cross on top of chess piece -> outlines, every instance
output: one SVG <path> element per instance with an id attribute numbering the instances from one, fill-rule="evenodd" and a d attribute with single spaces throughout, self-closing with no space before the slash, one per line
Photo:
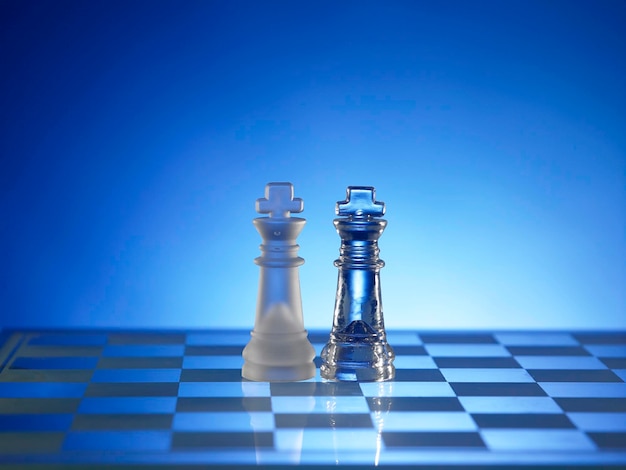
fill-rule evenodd
<path id="1" fill-rule="evenodd" d="M 276 182 L 272 183 L 268 183 L 265 188 L 265 197 L 257 199 L 256 204 L 256 211 L 259 213 L 267 213 L 271 217 L 281 217 L 286 218 L 290 217 L 290 213 L 298 213 L 303 211 L 303 200 L 300 198 L 293 198 L 294 193 L 293 184 L 286 182 Z"/>
<path id="2" fill-rule="evenodd" d="M 380 201 L 375 201 L 375 188 L 367 186 L 349 186 L 347 189 L 346 201 L 337 201 L 336 208 L 336 214 L 340 216 L 347 216 L 351 219 L 369 219 L 375 217 L 380 217 L 384 215 L 385 211 L 385 203 Z"/>

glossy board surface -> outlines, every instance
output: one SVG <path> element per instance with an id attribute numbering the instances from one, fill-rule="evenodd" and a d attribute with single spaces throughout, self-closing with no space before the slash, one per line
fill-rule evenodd
<path id="1" fill-rule="evenodd" d="M 354 465 L 407 467 L 520 465 L 529 466 L 626 466 L 626 334 L 583 332 L 446 332 L 388 331 L 388 336 L 397 354 L 395 380 L 381 383 L 325 382 L 318 376 L 308 381 L 285 383 L 251 382 L 241 379 L 241 353 L 250 335 L 245 331 L 175 331 L 31 330 L 0 333 L 0 463 L 8 468 L 57 468 L 74 464 L 96 468 L 100 465 L 148 466 L 157 464 L 177 468 L 207 465 L 242 467 L 264 464 L 317 466 Z M 328 337 L 328 332 L 309 332 L 309 339 L 317 351 L 316 366 L 320 364 L 319 354 Z"/>

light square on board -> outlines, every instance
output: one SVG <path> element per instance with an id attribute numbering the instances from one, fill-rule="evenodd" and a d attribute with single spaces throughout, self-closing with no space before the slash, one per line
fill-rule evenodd
<path id="1" fill-rule="evenodd" d="M 620 344 L 616 345 L 612 344 L 607 345 L 599 344 L 601 345 L 594 344 L 592 345 L 585 345 L 585 349 L 595 356 L 601 358 L 626 358 L 626 344 Z"/>
<path id="2" fill-rule="evenodd" d="M 437 366 L 434 361 L 430 356 L 422 355 L 397 355 L 393 363 L 397 370 L 402 369 L 437 369 Z"/>
<path id="3" fill-rule="evenodd" d="M 467 368 L 461 368 L 457 369 L 440 369 L 443 375 L 448 382 L 511 382 L 515 383 L 528 382 L 534 382 L 533 378 L 530 376 L 526 370 L 519 368 L 508 369 L 502 368 L 473 369 Z"/>
<path id="4" fill-rule="evenodd" d="M 606 369 L 606 366 L 598 359 L 594 357 L 560 356 L 516 356 L 516 360 L 520 363 L 521 366 L 527 369 L 562 369 L 584 369 L 588 370 L 593 369 Z"/>
<path id="5" fill-rule="evenodd" d="M 417 333 L 412 331 L 387 330 L 386 334 L 388 343 L 393 347 L 400 346 L 408 346 L 421 345 L 422 343 L 421 339 Z"/>
<path id="6" fill-rule="evenodd" d="M 578 397 L 583 398 L 626 398 L 626 383 L 592 383 L 570 382 L 543 382 L 538 384 L 546 391 L 548 395 L 554 398 Z"/>
<path id="7" fill-rule="evenodd" d="M 380 396 L 385 397 L 451 397 L 456 396 L 455 393 L 447 382 L 389 382 L 385 383 L 361 383 L 359 384 L 364 396 L 369 397 L 376 397 Z"/>
<path id="8" fill-rule="evenodd" d="M 348 429 L 342 428 L 329 430 L 312 428 L 300 429 L 281 428 L 275 432 L 276 448 L 282 452 L 292 452 L 295 450 L 303 452 L 314 451 L 318 451 L 331 452 L 335 451 L 343 453 L 347 451 L 346 459 L 349 459 L 349 454 L 351 451 L 364 452 L 370 452 L 374 453 L 381 445 L 381 440 L 379 435 L 375 429 Z"/>
<path id="9" fill-rule="evenodd" d="M 510 354 L 504 346 L 497 344 L 425 344 L 425 348 L 429 355 L 433 357 L 510 357 Z"/>
<path id="10" fill-rule="evenodd" d="M 267 397 L 271 396 L 269 382 L 249 382 L 243 381 L 241 382 L 183 382 L 179 384 L 178 393 L 178 397 L 205 397 L 209 398 L 226 397 Z"/>
<path id="11" fill-rule="evenodd" d="M 186 344 L 192 346 L 236 346 L 240 347 L 247 344 L 250 340 L 250 332 L 246 331 L 217 332 L 188 333 L 186 339 Z"/>
<path id="12" fill-rule="evenodd" d="M 600 412 L 571 412 L 566 414 L 572 422 L 580 429 L 584 431 L 601 432 L 626 432 L 626 412 L 598 413 Z"/>
<path id="13" fill-rule="evenodd" d="M 272 410 L 276 413 L 286 414 L 293 413 L 297 413 L 348 414 L 364 414 L 370 412 L 366 398 L 362 396 L 275 396 L 271 398 L 272 406 Z"/>
<path id="14" fill-rule="evenodd" d="M 274 430 L 274 415 L 270 412 L 231 412 L 227 413 L 219 412 L 177 412 L 174 416 L 172 426 L 173 431 L 191 431 L 214 432 L 261 432 Z"/>
<path id="15" fill-rule="evenodd" d="M 143 396 L 127 397 L 108 397 L 87 397 L 82 400 L 79 407 L 78 413 L 93 413 L 97 414 L 108 413 L 154 414 L 165 413 L 174 413 L 176 406 L 176 397 L 147 397 Z"/>
<path id="16" fill-rule="evenodd" d="M 595 445 L 584 432 L 573 429 L 482 429 L 481 434 L 488 447 L 492 450 L 497 451 L 556 451 L 579 452 L 592 451 L 596 449 Z"/>
<path id="17" fill-rule="evenodd" d="M 428 354 L 424 346 L 422 345 L 403 345 L 401 344 L 399 345 L 392 346 L 396 356 L 410 356 L 408 355 L 417 356 L 423 356 Z"/>
<path id="18" fill-rule="evenodd" d="M 234 356 L 230 355 L 225 355 L 221 356 L 185 356 L 183 362 L 183 368 L 188 369 L 212 369 L 216 370 L 223 369 L 240 369 L 243 365 L 243 359 L 241 355 Z"/>
<path id="19" fill-rule="evenodd" d="M 562 411 L 558 404 L 550 397 L 544 396 L 518 396 L 514 397 L 506 396 L 463 396 L 458 398 L 464 409 L 470 413 L 560 413 Z"/>
<path id="20" fill-rule="evenodd" d="M 445 431 L 449 432 L 466 431 L 475 431 L 477 427 L 471 416 L 464 412 L 449 412 L 445 411 L 441 412 L 431 411 L 408 411 L 396 412 L 392 411 L 387 413 L 381 413 L 379 417 L 380 427 L 386 432 L 392 431 L 413 432 L 438 432 Z"/>
<path id="21" fill-rule="evenodd" d="M 116 430 L 114 431 L 70 431 L 67 435 L 63 444 L 63 449 L 67 451 L 120 451 L 124 450 L 137 452 L 138 451 L 166 451 L 170 449 L 171 433 L 168 431 L 159 430 L 135 431 L 124 431 Z"/>
<path id="22" fill-rule="evenodd" d="M 180 383 L 187 382 L 231 382 L 242 381 L 241 369 L 182 369 L 180 379 Z"/>
<path id="23" fill-rule="evenodd" d="M 272 382 L 270 386 L 272 396 L 361 396 L 361 390 L 357 382 Z"/>
<path id="24" fill-rule="evenodd" d="M 531 332 L 504 332 L 502 333 L 496 333 L 494 336 L 500 343 L 506 346 L 578 346 L 579 342 L 569 333 Z"/>

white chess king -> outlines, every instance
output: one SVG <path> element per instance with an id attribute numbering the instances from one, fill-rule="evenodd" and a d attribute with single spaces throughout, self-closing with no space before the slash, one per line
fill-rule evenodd
<path id="1" fill-rule="evenodd" d="M 297 381 L 312 378 L 315 374 L 315 367 L 314 363 L 315 351 L 308 339 L 303 320 L 301 294 L 298 268 L 304 263 L 304 259 L 297 255 L 299 247 L 296 243 L 296 239 L 306 223 L 304 218 L 293 217 L 289 214 L 303 212 L 303 199 L 293 197 L 294 192 L 292 183 L 268 183 L 265 189 L 265 198 L 256 199 L 256 211 L 270 216 L 256 218 L 252 221 L 264 241 L 260 247 L 262 255 L 254 260 L 260 268 L 259 286 L 254 330 L 251 333 L 251 339 L 243 351 L 244 364 L 242 370 L 242 377 L 249 380 L 260 381 Z"/>

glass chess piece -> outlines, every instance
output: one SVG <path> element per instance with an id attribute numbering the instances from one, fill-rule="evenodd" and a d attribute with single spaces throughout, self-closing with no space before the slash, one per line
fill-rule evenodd
<path id="1" fill-rule="evenodd" d="M 388 222 L 381 218 L 385 212 L 384 202 L 375 201 L 375 191 L 374 187 L 350 186 L 347 190 L 347 199 L 336 203 L 336 215 L 341 216 L 333 221 L 334 225 L 341 238 L 340 257 L 333 263 L 339 270 L 333 322 L 330 339 L 321 352 L 322 364 L 320 370 L 321 377 L 328 380 L 353 381 L 383 381 L 393 379 L 395 375 L 395 368 L 393 362 L 395 355 L 386 338 L 384 323 L 379 272 L 385 263 L 379 257 L 378 241 Z"/>
<path id="2" fill-rule="evenodd" d="M 292 183 L 268 183 L 265 189 L 265 198 L 261 198 L 256 201 L 256 209 L 258 213 L 265 213 L 270 216 L 254 218 L 253 222 L 263 241 L 261 247 L 262 255 L 254 260 L 260 268 L 259 286 L 254 330 L 251 333 L 251 339 L 242 352 L 244 363 L 242 370 L 242 377 L 254 381 L 297 381 L 313 378 L 316 370 L 314 362 L 315 350 L 309 341 L 307 332 L 304 328 L 300 284 L 298 270 L 305 260 L 297 255 L 299 247 L 296 243 L 296 239 L 304 227 L 306 220 L 298 217 L 291 217 L 289 214 L 303 212 L 303 199 L 293 197 L 294 192 Z"/>

